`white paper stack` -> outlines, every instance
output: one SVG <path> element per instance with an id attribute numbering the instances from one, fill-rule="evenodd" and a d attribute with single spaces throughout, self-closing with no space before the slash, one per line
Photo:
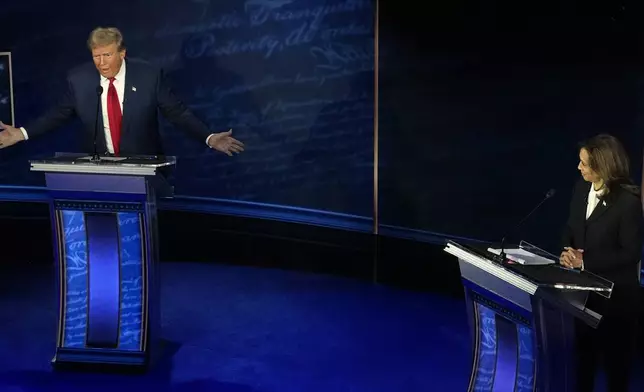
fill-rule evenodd
<path id="1" fill-rule="evenodd" d="M 544 265 L 553 264 L 556 262 L 551 259 L 543 257 L 519 248 L 512 249 L 505 249 L 506 258 L 520 264 L 525 265 Z M 487 248 L 490 252 L 498 255 L 502 252 L 498 249 Z"/>

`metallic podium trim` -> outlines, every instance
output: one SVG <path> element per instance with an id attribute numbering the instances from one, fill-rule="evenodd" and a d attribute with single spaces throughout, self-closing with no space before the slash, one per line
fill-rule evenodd
<path id="1" fill-rule="evenodd" d="M 66 286 L 67 278 L 65 264 L 66 266 L 66 256 L 64 244 L 64 233 L 62 230 L 62 211 L 58 210 L 54 210 L 55 219 L 54 221 L 55 229 L 54 234 L 57 238 L 56 239 L 57 249 L 55 250 L 59 256 L 58 265 L 59 271 L 58 275 L 59 297 L 59 316 L 57 347 L 64 347 L 65 335 L 65 325 L 66 293 Z M 53 203 L 51 208 L 54 208 Z"/>
<path id="2" fill-rule="evenodd" d="M 147 239 L 148 235 L 144 221 L 146 218 L 146 213 L 139 213 L 139 228 L 141 235 L 141 253 L 142 261 L 141 265 L 142 283 L 142 317 L 141 324 L 140 351 L 145 352 L 147 347 L 148 323 L 149 312 L 148 310 L 149 306 L 148 295 L 148 280 L 149 278 L 147 268 L 147 263 L 149 262 L 147 259 L 148 252 L 147 247 Z"/>
<path id="3" fill-rule="evenodd" d="M 379 233 L 379 0 L 375 0 L 374 30 L 374 148 L 373 177 L 373 234 L 378 235 Z"/>
<path id="4" fill-rule="evenodd" d="M 522 290 L 531 295 L 536 293 L 538 286 L 531 282 L 508 271 L 502 267 L 495 264 L 491 261 L 471 254 L 448 243 L 444 250 L 462 260 L 467 262 L 496 277 Z"/>
<path id="5" fill-rule="evenodd" d="M 82 163 L 73 165 L 69 164 L 64 164 L 42 163 L 33 162 L 31 165 L 31 171 L 64 173 L 69 174 L 104 174 L 123 175 L 146 176 L 154 176 L 157 171 L 157 167 L 135 166 L 128 166 L 125 164 L 117 166 L 115 165 L 104 165 L 88 164 Z"/>
<path id="6" fill-rule="evenodd" d="M 477 372 L 472 369 L 478 369 L 479 361 L 480 336 L 479 332 L 480 324 L 480 316 L 478 308 L 476 302 L 471 300 L 467 301 L 470 306 L 471 315 L 473 316 L 474 322 L 472 332 L 474 340 L 473 343 L 473 357 L 472 366 L 470 372 L 470 379 L 467 391 L 469 392 L 473 391 L 476 379 Z"/>

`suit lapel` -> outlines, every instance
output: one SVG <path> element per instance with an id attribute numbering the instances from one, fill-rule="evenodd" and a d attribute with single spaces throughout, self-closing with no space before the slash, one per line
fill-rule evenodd
<path id="1" fill-rule="evenodd" d="M 606 199 L 600 199 L 600 200 L 588 219 L 587 218 L 586 225 L 590 224 L 594 222 L 598 219 L 611 207 L 611 202 L 610 204 L 608 198 L 604 198 Z"/>
<path id="2" fill-rule="evenodd" d="M 88 96 L 91 96 L 90 102 L 94 102 L 93 108 L 99 107 L 98 114 L 98 120 L 95 124 L 96 129 L 93 126 L 92 136 L 93 138 L 96 131 L 97 150 L 99 153 L 107 151 L 107 144 L 105 134 L 105 127 L 103 119 L 104 112 L 103 114 L 102 96 L 98 95 L 95 88 L 88 92 Z M 98 77 L 93 80 L 94 83 L 88 83 L 89 86 L 101 86 L 101 76 L 97 73 Z"/>
<path id="3" fill-rule="evenodd" d="M 130 114 L 131 110 L 130 109 L 133 105 L 133 100 L 137 98 L 135 97 L 136 93 L 133 89 L 135 85 L 134 82 L 136 79 L 135 71 L 136 73 L 136 68 L 132 66 L 131 62 L 128 62 L 126 66 L 126 72 L 125 81 L 123 102 L 122 119 L 122 129 L 121 140 L 123 140 L 123 136 L 127 133 L 129 128 L 131 115 Z"/>

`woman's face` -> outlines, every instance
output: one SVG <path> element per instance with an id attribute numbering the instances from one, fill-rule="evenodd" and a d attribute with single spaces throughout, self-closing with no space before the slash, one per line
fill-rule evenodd
<path id="1" fill-rule="evenodd" d="M 580 161 L 578 167 L 584 180 L 588 182 L 592 182 L 595 183 L 600 181 L 600 177 L 595 171 L 590 168 L 589 161 L 590 158 L 587 149 L 582 148 L 579 153 L 579 157 Z"/>

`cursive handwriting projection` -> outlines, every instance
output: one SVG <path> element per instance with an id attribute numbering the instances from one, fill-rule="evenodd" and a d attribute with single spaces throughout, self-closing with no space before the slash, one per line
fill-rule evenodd
<path id="1" fill-rule="evenodd" d="M 173 180 L 177 194 L 284 204 L 370 216 L 372 210 L 364 200 L 371 200 L 369 182 L 372 178 L 374 82 L 374 12 L 371 0 L 202 0 L 190 1 L 158 0 L 153 8 L 147 10 L 144 25 L 139 18 L 124 19 L 121 26 L 128 39 L 128 54 L 152 61 L 166 70 L 179 97 L 215 132 L 233 128 L 233 134 L 246 143 L 246 152 L 231 159 L 223 159 L 186 134 L 163 121 L 164 153 L 180 157 Z M 51 81 L 44 71 L 28 64 L 33 61 L 23 60 L 20 75 L 30 75 L 20 91 L 63 90 L 62 82 Z M 47 33 L 43 29 L 26 32 L 15 45 L 23 45 L 34 53 L 48 40 L 35 40 Z M 51 38 L 81 36 L 82 24 L 69 18 L 65 36 L 51 34 Z M 60 58 L 78 59 L 77 49 L 63 48 Z M 133 232 L 122 236 L 122 244 L 136 244 L 140 238 Z M 66 67 L 45 72 L 62 75 L 75 64 L 61 62 Z M 63 151 L 64 145 L 47 145 L 44 154 Z M 0 180 L 18 176 L 3 166 Z M 69 247 L 76 251 L 86 245 L 79 239 Z M 331 193 L 330 181 L 344 185 Z M 11 167 L 24 164 L 12 158 Z M 28 102 L 29 107 L 38 108 L 39 102 Z M 68 234 L 76 234 L 72 224 Z"/>

